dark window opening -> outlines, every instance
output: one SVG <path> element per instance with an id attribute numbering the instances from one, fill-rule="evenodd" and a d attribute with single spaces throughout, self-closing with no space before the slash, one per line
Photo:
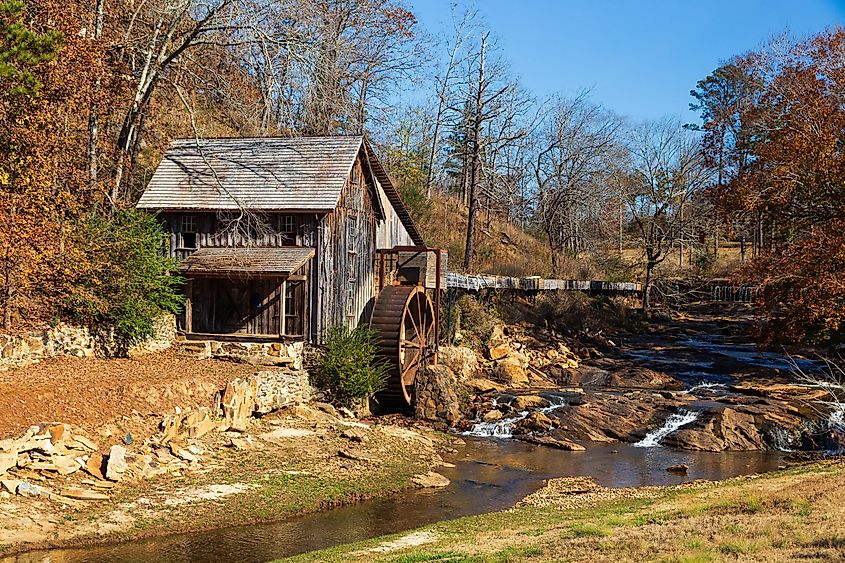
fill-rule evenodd
<path id="1" fill-rule="evenodd" d="M 355 285 L 354 280 L 350 280 L 347 287 L 346 302 L 346 316 L 354 316 L 355 312 L 354 302 L 355 292 Z"/>
<path id="2" fill-rule="evenodd" d="M 194 233 L 197 231 L 196 224 L 196 217 L 193 215 L 183 215 L 181 218 L 181 231 L 184 233 Z"/>
<path id="3" fill-rule="evenodd" d="M 183 232 L 181 235 L 182 239 L 182 243 L 181 247 L 184 249 L 196 249 L 197 245 L 196 240 L 197 240 L 197 236 L 195 232 Z"/>

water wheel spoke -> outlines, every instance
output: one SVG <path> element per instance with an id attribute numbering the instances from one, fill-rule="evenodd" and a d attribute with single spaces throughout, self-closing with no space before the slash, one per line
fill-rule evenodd
<path id="1" fill-rule="evenodd" d="M 417 323 L 411 311 L 407 311 L 406 313 L 406 317 L 410 319 L 415 335 L 419 335 L 420 333 Z"/>
<path id="2" fill-rule="evenodd" d="M 402 384 L 407 387 L 413 385 L 415 381 L 415 377 L 416 375 L 417 369 L 409 369 L 403 373 L 402 378 Z"/>
<path id="3" fill-rule="evenodd" d="M 422 349 L 418 347 L 416 348 L 412 348 L 408 350 L 408 352 L 414 354 L 409 357 L 406 354 L 406 358 L 403 364 L 405 367 L 413 365 L 418 362 L 419 359 L 422 355 Z"/>

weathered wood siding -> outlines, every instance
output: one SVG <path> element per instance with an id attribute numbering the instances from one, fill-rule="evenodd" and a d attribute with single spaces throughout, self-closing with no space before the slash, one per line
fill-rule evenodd
<path id="1" fill-rule="evenodd" d="M 317 341 L 322 341 L 325 331 L 333 325 L 342 323 L 350 327 L 367 322 L 375 294 L 374 270 L 377 214 L 363 175 L 359 156 L 342 192 L 338 207 L 331 213 L 323 217 L 318 226 L 317 267 L 316 285 L 315 290 L 317 318 L 314 336 Z"/>
<path id="2" fill-rule="evenodd" d="M 243 233 L 226 230 L 226 224 L 214 212 L 196 212 L 194 213 L 164 213 L 160 215 L 164 229 L 168 236 L 167 253 L 172 257 L 183 259 L 192 253 L 195 249 L 207 247 L 270 247 L 299 246 L 312 247 L 316 245 L 316 226 L 319 218 L 316 214 L 277 213 L 265 215 L 266 228 L 260 233 L 253 233 L 248 236 Z M 292 232 L 285 232 L 285 216 L 293 219 Z M 194 237 L 194 247 L 184 245 L 186 235 Z M 189 218 L 194 230 L 185 230 L 185 218 Z"/>
<path id="3" fill-rule="evenodd" d="M 390 249 L 396 246 L 408 246 L 413 244 L 412 239 L 388 199 L 383 189 L 376 179 L 373 178 L 385 217 L 377 223 L 376 240 L 377 249 Z"/>

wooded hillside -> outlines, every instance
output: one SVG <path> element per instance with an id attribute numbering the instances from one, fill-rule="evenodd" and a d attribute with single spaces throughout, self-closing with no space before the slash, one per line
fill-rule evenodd
<path id="1" fill-rule="evenodd" d="M 150 0 L 106 3 L 102 0 L 0 0 L 0 310 L 6 331 L 64 318 L 85 322 L 121 324 L 130 335 L 143 335 L 149 314 L 179 308 L 178 279 L 167 275 L 174 265 L 157 257 L 156 222 L 130 210 L 145 186 L 169 140 L 179 138 L 367 133 L 433 244 L 449 247 L 452 267 L 466 271 L 618 279 L 641 278 L 646 288 L 645 309 L 655 282 L 671 274 L 711 274 L 725 240 L 739 247 L 744 280 L 762 284 L 771 327 L 784 327 L 808 339 L 842 338 L 844 249 L 841 148 L 843 31 L 837 29 L 800 42 L 785 37 L 728 61 L 698 83 L 691 101 L 702 122 L 690 126 L 674 118 L 637 124 L 591 101 L 589 92 L 540 100 L 522 85 L 495 36 L 478 13 L 452 13 L 452 32 L 433 38 L 416 21 L 412 5 L 396 0 L 211 0 Z M 129 294 L 148 296 L 144 301 L 126 300 Z"/>

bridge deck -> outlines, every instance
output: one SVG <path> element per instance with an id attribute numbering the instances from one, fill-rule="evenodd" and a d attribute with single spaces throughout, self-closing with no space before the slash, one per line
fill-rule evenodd
<path id="1" fill-rule="evenodd" d="M 514 277 L 479 274 L 475 275 L 448 272 L 446 276 L 446 288 L 451 289 L 463 289 L 471 291 L 478 291 L 484 289 L 507 289 L 529 291 L 561 290 L 572 291 L 582 291 L 606 293 L 633 293 L 642 291 L 642 285 L 638 283 L 626 282 L 613 282 L 590 280 L 572 280 L 546 279 L 538 277 Z"/>

